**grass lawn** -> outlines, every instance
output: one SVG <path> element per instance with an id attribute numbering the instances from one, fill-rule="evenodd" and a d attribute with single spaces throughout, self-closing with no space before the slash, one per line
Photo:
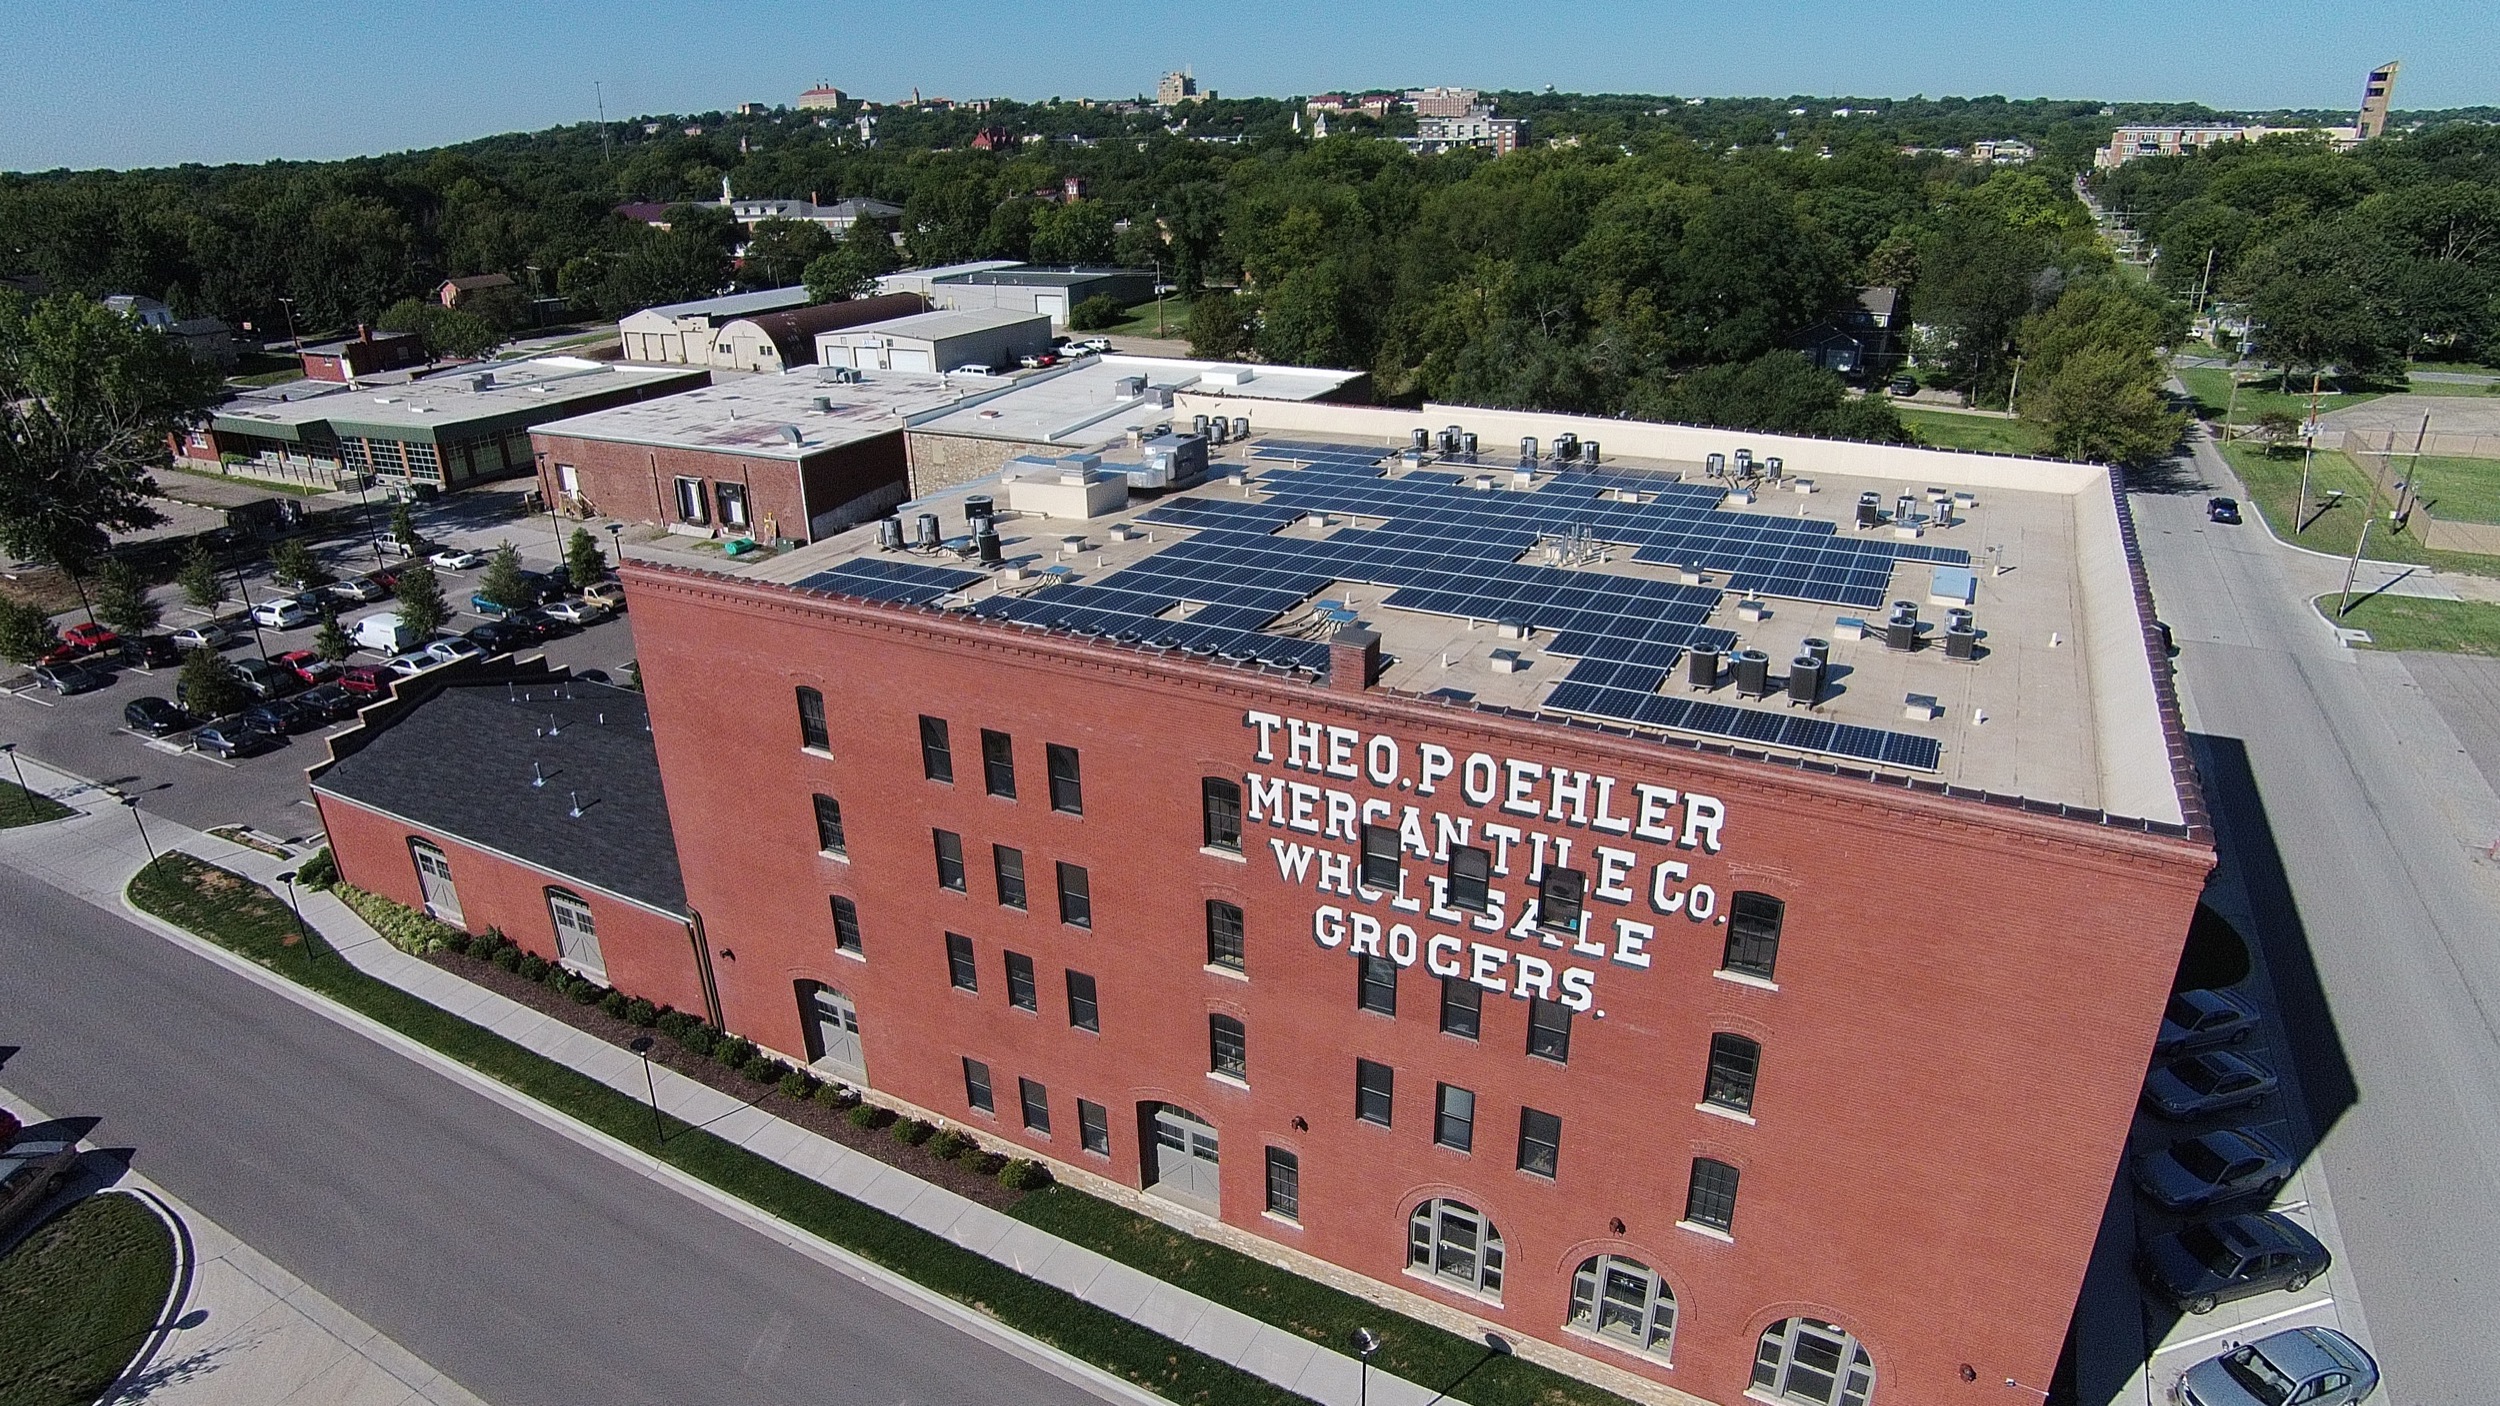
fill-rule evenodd
<path id="1" fill-rule="evenodd" d="M 88 1406 L 116 1379 L 145 1345 L 172 1284 L 176 1258 L 171 1233 L 154 1212 L 130 1194 L 110 1192 L 87 1197 L 31 1231 L 0 1263 L 0 1406 Z"/>
<path id="2" fill-rule="evenodd" d="M 2500 523 L 2500 460 L 2423 456 L 2415 472 L 2418 493 L 2432 512 L 2443 519 L 2483 523 Z"/>
<path id="3" fill-rule="evenodd" d="M 2305 418 L 2311 406 L 2305 383 L 2289 394 L 2277 390 L 2278 378 L 2267 373 L 2241 386 L 2234 404 L 2231 390 L 2232 372 L 2221 368 L 2190 367 L 2174 370 L 2193 398 L 2199 418 L 2220 423 L 2228 410 L 2233 424 L 2243 426 L 2253 423 L 2257 416 L 2269 410 L 2280 410 Z M 2320 414 L 2381 397 L 2383 390 L 2343 392 L 2330 383 L 2316 401 Z"/>
<path id="4" fill-rule="evenodd" d="M 1303 1399 L 987 1259 L 671 1117 L 656 1137 L 648 1106 L 364 973 L 325 951 L 307 952 L 297 943 L 294 916 L 277 896 L 236 874 L 181 854 L 168 854 L 141 871 L 128 887 L 133 903 L 368 1016 L 529 1096 L 776 1216 L 1174 1401 L 1212 1405 L 1284 1406 Z M 1618 1399 L 1584 1388 L 1574 1401 L 1612 1402 Z M 1363 1321 L 1386 1327 L 1392 1315 L 1371 1309 Z M 1268 1269 L 1279 1282 L 1301 1282 Z"/>
<path id="5" fill-rule="evenodd" d="M 21 788 L 14 780 L 0 780 L 0 829 L 40 823 L 63 818 L 74 813 L 71 809 L 51 799 Z"/>
<path id="6" fill-rule="evenodd" d="M 1177 339 L 1185 337 L 1189 304 L 1186 296 L 1174 295 L 1162 299 L 1163 331 L 1157 331 L 1157 304 L 1151 299 L 1130 308 L 1125 320 L 1112 327 L 1087 331 L 1070 330 L 1068 335 L 1080 338 L 1090 336 L 1116 336 Z"/>
<path id="7" fill-rule="evenodd" d="M 1480 1406 L 1576 1406 L 1583 1403 L 1619 1403 L 1622 1398 L 1516 1357 L 1491 1355 L 1484 1344 L 1393 1313 L 1315 1281 L 1296 1276 L 1062 1185 L 1024 1197 L 1008 1214 L 1314 1342 L 1340 1349 L 1356 1327 L 1370 1327 L 1383 1341 L 1374 1366 Z"/>
<path id="8" fill-rule="evenodd" d="M 2500 383 L 2466 383 L 2422 380 L 2416 379 L 2408 382 L 2406 390 L 2408 394 L 2438 397 L 2481 397 L 2500 395 Z"/>
<path id="9" fill-rule="evenodd" d="M 2336 617 L 2337 596 L 2321 596 L 2315 605 L 2323 616 L 2343 627 L 2366 631 L 2371 637 L 2369 648 L 2392 651 L 2409 650 L 2500 657 L 2500 604 L 2380 594 L 2360 601 L 2344 617 Z"/>
<path id="10" fill-rule="evenodd" d="M 2468 361 L 2443 361 L 2423 360 L 2412 363 L 2412 369 L 2467 374 L 2500 375 L 2500 366 Z"/>
<path id="11" fill-rule="evenodd" d="M 2223 447 L 2227 458 L 2248 488 L 2249 498 L 2283 540 L 2319 552 L 2348 556 L 2354 551 L 2373 481 L 2340 452 L 2320 451 L 2315 454 L 2309 501 L 2310 522 L 2305 531 L 2295 534 L 2292 526 L 2301 477 L 2301 457 L 2269 458 L 2252 445 L 2236 444 Z M 2428 565 L 2438 570 L 2488 576 L 2500 575 L 2500 557 L 2424 548 L 2412 533 L 2389 530 L 2386 514 L 2394 505 L 2389 491 L 2381 489 L 2375 501 L 2376 524 L 2371 528 L 2366 556 L 2373 560 Z M 2327 492 L 2344 489 L 2345 499 L 2335 507 L 2320 509 Z"/>
<path id="12" fill-rule="evenodd" d="M 1896 413 L 1921 444 L 1944 449 L 2036 455 L 2046 453 L 2044 437 L 2036 427 L 2024 421 L 1896 405 Z"/>

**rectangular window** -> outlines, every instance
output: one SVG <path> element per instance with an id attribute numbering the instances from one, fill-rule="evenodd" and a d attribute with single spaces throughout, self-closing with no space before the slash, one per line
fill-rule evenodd
<path id="1" fill-rule="evenodd" d="M 1218 1014 L 1209 1017 L 1210 1041 L 1210 1068 L 1212 1072 L 1246 1080 L 1246 1031 L 1242 1021 L 1230 1016 Z"/>
<path id="2" fill-rule="evenodd" d="M 1740 1112 L 1750 1113 L 1758 1069 L 1760 1049 L 1758 1042 L 1740 1035 L 1719 1033 L 1712 1036 L 1704 1099 L 1706 1103 Z"/>
<path id="3" fill-rule="evenodd" d="M 1081 1145 L 1084 1152 L 1108 1158 L 1110 1151 L 1107 1111 L 1102 1105 L 1080 1098 L 1077 1102 Z"/>
<path id="4" fill-rule="evenodd" d="M 951 783 L 953 779 L 949 727 L 945 720 L 924 715 L 919 718 L 920 740 L 925 778 L 930 780 Z"/>
<path id="5" fill-rule="evenodd" d="M 1397 1008 L 1397 983 L 1398 969 L 1394 961 L 1384 956 L 1358 956 L 1358 1009 L 1394 1016 Z"/>
<path id="6" fill-rule="evenodd" d="M 815 794 L 812 799 L 820 851 L 830 854 L 841 855 L 847 852 L 840 808 L 837 800 L 822 794 Z"/>
<path id="7" fill-rule="evenodd" d="M 1015 799 L 1016 793 L 1012 738 L 1008 734 L 983 728 L 980 733 L 984 770 L 985 790 L 992 796 Z"/>
<path id="8" fill-rule="evenodd" d="M 1439 1145 L 1463 1152 L 1471 1151 L 1475 1103 L 1473 1091 L 1442 1083 L 1437 1088 L 1434 1140 Z"/>
<path id="9" fill-rule="evenodd" d="M 1241 851 L 1242 831 L 1242 800 L 1240 784 L 1229 779 L 1209 777 L 1202 781 L 1203 841 L 1204 847 L 1237 853 Z"/>
<path id="10" fill-rule="evenodd" d="M 977 967 L 971 938 L 962 935 L 949 933 L 945 938 L 951 983 L 955 988 L 970 992 L 978 992 Z"/>
<path id="11" fill-rule="evenodd" d="M 1076 815 L 1084 813 L 1078 749 L 1058 744 L 1048 744 L 1046 748 L 1051 804 L 1054 811 Z"/>
<path id="12" fill-rule="evenodd" d="M 1583 913 L 1587 877 L 1578 870 L 1548 867 L 1541 876 L 1539 888 L 1539 921 L 1543 926 L 1576 931 Z"/>
<path id="13" fill-rule="evenodd" d="M 829 750 L 829 735 L 822 693 L 815 688 L 801 686 L 796 691 L 797 709 L 801 726 L 803 747 L 820 751 Z"/>
<path id="14" fill-rule="evenodd" d="M 994 868 L 999 902 L 1002 906 L 1021 911 L 1027 908 L 1028 902 L 1023 852 L 1019 849 L 1003 846 L 994 846 Z"/>
<path id="15" fill-rule="evenodd" d="M 1091 929 L 1090 881 L 1087 870 L 1081 866 L 1060 862 L 1056 866 L 1060 917 L 1063 922 L 1076 927 Z"/>
<path id="16" fill-rule="evenodd" d="M 1559 1002 L 1530 996 L 1529 1022 L 1526 1050 L 1529 1055 L 1559 1063 L 1567 1063 L 1571 1031 L 1571 1009 Z"/>
<path id="17" fill-rule="evenodd" d="M 1520 1170 L 1548 1178 L 1555 1178 L 1558 1162 L 1561 1121 L 1560 1116 L 1531 1108 L 1522 1108 L 1517 1166 Z"/>
<path id="18" fill-rule="evenodd" d="M 679 477 L 673 480 L 680 520 L 689 524 L 704 524 L 709 522 L 709 505 L 703 479 Z"/>
<path id="19" fill-rule="evenodd" d="M 1388 1128 L 1392 1122 L 1394 1072 L 1390 1066 L 1357 1059 L 1357 1118 Z"/>
<path id="20" fill-rule="evenodd" d="M 1096 1032 L 1100 1031 L 1100 1023 L 1096 980 L 1089 974 L 1071 970 L 1066 973 L 1066 981 L 1069 1023 L 1074 1028 Z"/>
<path id="21" fill-rule="evenodd" d="M 855 905 L 852 900 L 843 896 L 835 895 L 830 898 L 831 915 L 836 939 L 837 950 L 860 955 L 864 951 Z"/>
<path id="22" fill-rule="evenodd" d="M 938 881 L 941 888 L 964 893 L 967 888 L 961 838 L 954 832 L 938 829 L 932 831 Z"/>
<path id="23" fill-rule="evenodd" d="M 1440 1027 L 1442 1032 L 1472 1040 L 1479 1038 L 1483 988 L 1466 977 L 1441 977 Z"/>
<path id="24" fill-rule="evenodd" d="M 1360 881 L 1363 886 L 1394 893 L 1400 886 L 1400 851 L 1397 831 L 1391 827 L 1365 824 L 1361 831 L 1361 852 Z"/>
<path id="25" fill-rule="evenodd" d="M 1725 1232 L 1731 1231 L 1740 1174 L 1737 1168 L 1711 1158 L 1694 1158 L 1684 1220 Z"/>
<path id="26" fill-rule="evenodd" d="M 1741 891 L 1733 894 L 1723 958 L 1724 970 L 1768 980 L 1773 980 L 1785 910 L 1782 901 L 1763 894 Z"/>
<path id="27" fill-rule="evenodd" d="M 1491 856 L 1489 850 L 1471 846 L 1451 845 L 1448 866 L 1448 903 L 1455 908 L 1477 912 L 1489 909 L 1489 882 L 1491 874 Z"/>
<path id="28" fill-rule="evenodd" d="M 1023 1125 L 1028 1131 L 1047 1136 L 1050 1131 L 1050 1118 L 1046 1085 L 1028 1078 L 1019 1078 L 1019 1093 Z"/>
<path id="29" fill-rule="evenodd" d="M 1246 957 L 1243 912 L 1237 905 L 1218 900 L 1209 900 L 1206 905 L 1207 923 L 1207 964 L 1237 971 L 1246 970 Z"/>
<path id="30" fill-rule="evenodd" d="M 972 1110 L 987 1114 L 994 1113 L 994 1100 L 989 1069 L 985 1062 L 965 1057 L 963 1061 L 967 1103 Z"/>
<path id="31" fill-rule="evenodd" d="M 1266 1151 L 1266 1211 L 1291 1221 L 1299 1222 L 1299 1182 L 1298 1157 L 1294 1153 L 1270 1146 Z"/>
<path id="32" fill-rule="evenodd" d="M 1031 957 L 1010 951 L 1003 954 L 1010 1003 L 1013 1008 L 1037 1012 L 1038 1006 L 1035 968 Z"/>

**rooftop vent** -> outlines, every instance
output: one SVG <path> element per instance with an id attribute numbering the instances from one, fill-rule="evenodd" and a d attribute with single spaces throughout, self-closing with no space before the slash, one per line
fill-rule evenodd
<path id="1" fill-rule="evenodd" d="M 785 424 L 778 427 L 777 434 L 783 441 L 794 446 L 803 443 L 803 434 L 799 426 L 792 424 Z"/>
<path id="2" fill-rule="evenodd" d="M 482 392 L 492 389 L 496 383 L 495 374 L 490 371 L 476 374 L 469 378 L 469 387 L 474 392 Z"/>

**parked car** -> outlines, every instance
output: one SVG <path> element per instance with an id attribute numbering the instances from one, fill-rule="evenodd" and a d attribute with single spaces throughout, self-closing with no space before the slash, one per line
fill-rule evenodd
<path id="1" fill-rule="evenodd" d="M 171 637 L 176 648 L 185 652 L 204 648 L 214 650 L 222 649 L 234 642 L 236 636 L 222 625 L 212 622 L 176 630 Z"/>
<path id="2" fill-rule="evenodd" d="M 1112 344 L 1108 338 L 1097 336 L 1074 341 L 1072 345 L 1087 353 L 1106 354 L 1112 351 Z"/>
<path id="3" fill-rule="evenodd" d="M 988 377 L 994 374 L 990 366 L 978 363 L 970 363 L 951 369 L 950 375 Z"/>
<path id="4" fill-rule="evenodd" d="M 614 613 L 623 613 L 626 608 L 626 596 L 620 581 L 602 581 L 593 584 L 581 591 L 581 599 L 603 607 Z"/>
<path id="5" fill-rule="evenodd" d="M 62 642 L 88 653 L 102 652 L 116 645 L 120 638 L 114 631 L 98 623 L 87 622 L 75 625 L 61 633 Z"/>
<path id="6" fill-rule="evenodd" d="M 2184 1056 L 2154 1069 L 2147 1079 L 2142 1098 L 2147 1109 L 2161 1117 L 2183 1121 L 2256 1106 L 2277 1088 L 2279 1080 L 2269 1068 L 2240 1054 L 2225 1050 L 2212 1050 Z"/>
<path id="7" fill-rule="evenodd" d="M 314 612 L 293 596 L 256 603 L 251 609 L 250 616 L 254 623 L 262 627 L 284 630 L 298 628 L 314 623 L 317 618 Z"/>
<path id="8" fill-rule="evenodd" d="M 305 682 L 291 670 L 264 659 L 247 657 L 233 661 L 234 667 L 247 691 L 257 700 L 281 697 L 301 690 Z"/>
<path id="9" fill-rule="evenodd" d="M 92 663 L 71 660 L 56 663 L 40 664 L 33 669 L 33 675 L 41 686 L 64 696 L 79 694 L 103 688 L 113 680 L 110 671 Z"/>
<path id="10" fill-rule="evenodd" d="M 507 618 L 489 621 L 464 632 L 462 638 L 474 643 L 489 656 L 507 653 L 534 642 L 537 636 L 528 626 Z"/>
<path id="11" fill-rule="evenodd" d="M 584 599 L 577 597 L 550 603 L 542 608 L 545 614 L 555 620 L 578 627 L 586 627 L 607 618 L 607 610 Z"/>
<path id="12" fill-rule="evenodd" d="M 1061 360 L 1056 353 L 1045 353 L 1026 355 L 1020 358 L 1020 365 L 1025 369 L 1039 369 L 1054 366 Z"/>
<path id="13" fill-rule="evenodd" d="M 0 1153 L 0 1236 L 5 1234 L 30 1216 L 69 1182 L 79 1155 L 74 1141 L 64 1138 L 44 1137 L 19 1140 Z"/>
<path id="14" fill-rule="evenodd" d="M 65 664 L 74 662 L 84 657 L 88 651 L 54 636 L 41 652 L 36 655 L 33 661 L 36 666 Z"/>
<path id="15" fill-rule="evenodd" d="M 2347 1335 L 2326 1327 L 2299 1327 L 2241 1344 L 2188 1370 L 2174 1389 L 2174 1399 L 2186 1406 L 2355 1406 L 2372 1395 L 2379 1381 L 2379 1369 L 2371 1356 Z"/>
<path id="16" fill-rule="evenodd" d="M 121 638 L 118 651 L 121 663 L 128 667 L 151 668 L 173 666 L 182 663 L 182 652 L 171 636 L 159 633 Z"/>
<path id="17" fill-rule="evenodd" d="M 307 684 L 324 682 L 339 673 L 339 665 L 323 658 L 314 650 L 288 651 L 272 657 L 271 662 L 294 673 Z"/>
<path id="18" fill-rule="evenodd" d="M 273 750 L 283 744 L 283 738 L 237 719 L 226 719 L 197 728 L 191 736 L 194 749 L 227 758 L 249 757 Z"/>
<path id="19" fill-rule="evenodd" d="M 477 591 L 470 596 L 467 603 L 470 610 L 491 620 L 503 618 L 513 612 L 515 608 L 496 601 L 483 591 Z"/>
<path id="20" fill-rule="evenodd" d="M 387 666 L 367 665 L 356 665 L 345 668 L 334 682 L 335 686 L 360 697 L 369 697 L 387 692 L 396 676 Z"/>
<path id="21" fill-rule="evenodd" d="M 396 677 L 409 677 L 438 666 L 444 661 L 421 649 L 394 656 L 385 661 L 383 667 Z"/>
<path id="22" fill-rule="evenodd" d="M 245 708 L 238 716 L 242 723 L 281 738 L 319 725 L 320 717 L 300 707 L 295 698 L 277 698 L 255 703 Z"/>
<path id="23" fill-rule="evenodd" d="M 440 570 L 469 570 L 484 566 L 486 559 L 482 554 L 464 549 L 447 548 L 430 553 L 428 560 L 431 565 Z"/>
<path id="24" fill-rule="evenodd" d="M 2207 514 L 2210 521 L 2219 524 L 2238 524 L 2242 521 L 2240 507 L 2234 498 L 2224 496 L 2210 498 L 2207 507 Z"/>
<path id="25" fill-rule="evenodd" d="M 168 699 L 148 695 L 125 704 L 124 715 L 126 725 L 133 730 L 153 736 L 162 736 L 188 729 L 196 721 L 189 713 Z"/>
<path id="26" fill-rule="evenodd" d="M 1912 377 L 1902 376 L 1891 379 L 1886 388 L 1889 394 L 1896 397 L 1905 397 L 1914 396 L 1920 388 L 1918 382 Z"/>
<path id="27" fill-rule="evenodd" d="M 2208 1313 L 2220 1303 L 2280 1290 L 2298 1292 L 2330 1268 L 2331 1254 L 2309 1231 L 2277 1212 L 2236 1215 L 2192 1224 L 2143 1243 L 2135 1259 L 2139 1275 L 2157 1298 L 2191 1314 Z"/>
<path id="28" fill-rule="evenodd" d="M 463 659 L 483 657 L 486 652 L 475 642 L 465 638 L 455 637 L 433 641 L 425 647 L 424 654 L 438 663 L 445 664 L 456 662 Z"/>
<path id="29" fill-rule="evenodd" d="M 524 587 L 529 593 L 529 604 L 535 605 L 573 595 L 569 573 L 560 569 L 555 571 L 543 572 L 525 570 L 519 573 Z"/>
<path id="30" fill-rule="evenodd" d="M 2246 1197 L 2269 1199 L 2290 1175 L 2293 1163 L 2289 1152 L 2267 1135 L 2249 1127 L 2215 1130 L 2136 1156 L 2132 1167 L 2136 1187 L 2156 1204 L 2174 1212 L 2196 1212 Z"/>
<path id="31" fill-rule="evenodd" d="M 514 612 L 499 622 L 521 633 L 525 643 L 535 643 L 554 638 L 566 632 L 567 626 L 549 615 L 544 607 L 534 607 Z"/>
<path id="32" fill-rule="evenodd" d="M 351 603 L 369 603 L 387 598 L 391 590 L 373 576 L 357 576 L 332 583 L 326 588 L 329 595 L 335 599 Z"/>
<path id="33" fill-rule="evenodd" d="M 2248 1001 L 2227 991 L 2196 989 L 2176 993 L 2169 999 L 2156 1038 L 2155 1053 L 2164 1057 L 2244 1041 L 2257 1023 L 2258 1013 Z"/>
<path id="34" fill-rule="evenodd" d="M 351 691 L 338 682 L 327 682 L 316 686 L 288 701 L 313 719 L 309 726 L 322 726 L 352 718 L 368 699 L 364 696 Z"/>

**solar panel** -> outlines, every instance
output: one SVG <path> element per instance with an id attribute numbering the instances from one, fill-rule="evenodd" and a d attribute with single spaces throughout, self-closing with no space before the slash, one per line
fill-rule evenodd
<path id="1" fill-rule="evenodd" d="M 868 600 L 923 604 L 982 580 L 985 573 L 882 558 L 862 558 L 813 574 L 795 583 L 798 588 L 830 590 Z"/>
<path id="2" fill-rule="evenodd" d="M 1546 710 L 1625 723 L 1656 730 L 1692 733 L 1756 745 L 1849 758 L 1894 768 L 1934 772 L 1940 763 L 1941 744 L 1933 738 L 1851 725 L 1786 712 L 1663 696 L 1653 692 L 1662 673 L 1583 659 L 1553 689 L 1543 705 Z M 1644 679 L 1653 680 L 1646 689 L 1637 686 Z"/>

